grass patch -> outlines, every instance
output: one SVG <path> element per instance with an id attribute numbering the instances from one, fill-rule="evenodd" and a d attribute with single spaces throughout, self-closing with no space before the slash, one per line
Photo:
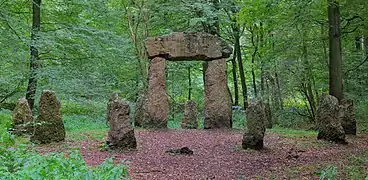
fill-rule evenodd
<path id="1" fill-rule="evenodd" d="M 290 138 L 295 138 L 310 137 L 317 136 L 318 132 L 317 131 L 307 130 L 299 130 L 286 128 L 278 127 L 278 126 L 271 129 L 266 130 L 272 132 L 279 134 L 283 137 Z"/>

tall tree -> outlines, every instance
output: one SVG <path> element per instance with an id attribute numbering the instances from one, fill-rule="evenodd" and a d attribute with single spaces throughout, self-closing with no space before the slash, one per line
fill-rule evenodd
<path id="1" fill-rule="evenodd" d="M 32 26 L 31 35 L 30 56 L 30 73 L 28 81 L 27 91 L 26 94 L 26 98 L 31 109 L 32 110 L 34 109 L 35 93 L 36 93 L 37 85 L 37 73 L 39 66 L 39 55 L 38 46 L 40 27 L 40 21 L 41 17 L 40 12 L 41 8 L 41 0 L 33 0 L 32 3 Z"/>
<path id="2" fill-rule="evenodd" d="M 342 73 L 342 66 L 341 43 L 340 20 L 340 14 L 339 3 L 335 0 L 328 0 L 328 13 L 329 35 L 329 94 L 336 97 L 339 101 L 343 99 L 343 94 Z"/>

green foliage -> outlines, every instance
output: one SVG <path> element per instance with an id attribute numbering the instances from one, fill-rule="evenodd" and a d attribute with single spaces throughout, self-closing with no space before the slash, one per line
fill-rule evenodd
<path id="1" fill-rule="evenodd" d="M 317 132 L 316 131 L 298 130 L 293 129 L 283 128 L 279 126 L 276 126 L 269 130 L 269 131 L 277 133 L 285 137 L 293 137 L 291 138 L 306 137 L 317 136 Z"/>
<path id="2" fill-rule="evenodd" d="M 233 111 L 232 116 L 233 127 L 232 128 L 238 129 L 242 129 L 246 126 L 244 126 L 246 122 L 246 117 L 244 112 L 240 111 Z"/>
<path id="3" fill-rule="evenodd" d="M 13 145 L 15 141 L 15 136 L 9 133 L 8 130 L 11 126 L 12 121 L 11 116 L 9 111 L 0 111 L 0 145 L 2 145 L 6 147 Z"/>
<path id="4" fill-rule="evenodd" d="M 94 168 L 87 166 L 80 153 L 76 150 L 66 154 L 62 153 L 56 153 L 41 155 L 31 150 L 25 146 L 20 146 L 16 148 L 6 148 L 0 145 L 0 175 L 1 179 L 43 179 L 95 179 L 128 179 L 128 166 L 123 162 L 114 166 L 112 158 L 107 159 L 101 164 Z"/>
<path id="5" fill-rule="evenodd" d="M 322 170 L 319 176 L 320 178 L 318 179 L 323 180 L 334 180 L 337 174 L 337 166 L 330 166 L 326 168 L 327 169 Z"/>

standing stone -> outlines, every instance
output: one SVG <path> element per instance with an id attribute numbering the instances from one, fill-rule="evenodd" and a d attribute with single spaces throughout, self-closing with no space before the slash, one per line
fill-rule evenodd
<path id="1" fill-rule="evenodd" d="M 205 73 L 205 96 L 204 119 L 204 129 L 223 128 L 231 128 L 232 112 L 231 105 L 231 101 L 229 92 L 227 88 L 226 59 L 218 59 L 220 60 L 215 60 L 207 62 L 207 67 L 204 67 Z"/>
<path id="2" fill-rule="evenodd" d="M 54 91 L 44 90 L 41 95 L 39 103 L 39 108 L 38 110 L 39 114 L 35 122 L 34 133 L 30 140 L 35 143 L 43 143 L 43 144 L 63 141 L 65 138 L 65 133 L 64 124 L 61 115 L 60 109 L 61 105 L 59 100 L 58 100 Z"/>
<path id="3" fill-rule="evenodd" d="M 191 100 L 187 100 L 185 104 L 184 116 L 181 124 L 181 128 L 186 129 L 196 129 L 198 128 L 197 115 L 197 106 L 196 102 L 195 102 Z"/>
<path id="4" fill-rule="evenodd" d="M 342 99 L 340 103 L 340 114 L 341 124 L 344 130 L 345 134 L 352 135 L 356 135 L 356 120 L 355 113 L 354 104 L 353 100 L 346 99 Z"/>
<path id="5" fill-rule="evenodd" d="M 129 115 L 130 111 L 129 104 L 122 101 L 116 94 L 108 101 L 108 112 L 107 121 L 110 128 L 106 144 L 107 144 L 109 148 L 119 150 L 134 149 L 138 146 L 134 134 L 134 129 L 131 128 L 130 117 Z"/>
<path id="6" fill-rule="evenodd" d="M 266 128 L 265 127 L 266 116 L 264 108 L 264 106 L 261 101 L 257 100 L 253 100 L 249 106 L 246 110 L 247 123 L 246 121 L 247 131 L 244 133 L 243 138 L 242 145 L 243 149 L 247 149 L 248 148 L 258 150 L 263 149 L 263 141 Z"/>
<path id="7" fill-rule="evenodd" d="M 22 99 L 19 99 L 17 104 L 13 111 L 12 116 L 13 123 L 14 127 L 14 133 L 18 135 L 27 134 L 33 133 L 32 132 L 32 125 L 33 117 L 32 112 L 26 99 L 24 98 L 20 98 Z"/>
<path id="8" fill-rule="evenodd" d="M 317 139 L 321 139 L 335 142 L 344 144 L 346 143 L 344 130 L 341 125 L 341 120 L 339 117 L 339 103 L 337 99 L 333 96 L 329 95 L 326 95 L 321 98 L 320 106 L 317 108 L 316 119 L 319 131 L 317 138 Z"/>
<path id="9" fill-rule="evenodd" d="M 150 61 L 149 71 L 148 78 L 148 95 L 147 100 L 148 120 L 147 124 L 143 124 L 143 127 L 154 128 L 167 128 L 169 108 L 169 103 L 166 91 L 165 63 L 165 59 L 160 57 L 156 57 Z"/>
<path id="10" fill-rule="evenodd" d="M 148 124 L 149 120 L 148 122 L 149 119 L 147 107 L 147 98 L 146 94 L 144 94 L 139 96 L 136 102 L 134 110 L 134 126 L 137 127 L 144 127 L 145 124 Z"/>
<path id="11" fill-rule="evenodd" d="M 270 107 L 270 104 L 268 103 L 264 103 L 264 107 L 266 119 L 265 124 L 266 128 L 267 128 L 271 129 L 273 126 L 272 115 Z"/>

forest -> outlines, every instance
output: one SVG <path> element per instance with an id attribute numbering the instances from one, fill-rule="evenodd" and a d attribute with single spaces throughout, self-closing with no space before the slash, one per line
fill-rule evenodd
<path id="1" fill-rule="evenodd" d="M 368 179 L 368 2 L 364 0 L 48 0 L 0 0 L 0 179 L 264 179 Z M 155 36 L 157 41 L 172 37 L 178 38 L 181 32 L 201 38 L 197 33 L 221 41 L 231 52 L 216 60 L 186 54 L 179 61 L 165 55 L 162 68 L 156 63 L 161 57 L 151 57 L 148 45 Z M 123 113 L 128 123 L 120 123 L 134 135 L 127 137 L 136 144 L 130 147 L 135 150 L 113 151 L 109 146 L 116 120 L 120 120 Z M 52 140 L 57 134 L 63 136 L 61 141 L 35 143 L 37 127 L 43 127 L 43 122 L 53 118 L 47 116 L 59 118 L 62 128 L 47 136 Z M 264 128 L 261 139 L 262 149 L 244 148 L 244 141 L 255 126 Z M 229 107 L 225 102 L 220 105 L 215 120 L 211 119 L 210 106 L 212 96 L 224 102 L 221 92 L 229 96 Z M 147 110 L 151 123 L 164 122 L 163 127 L 158 129 L 138 124 L 138 112 Z M 354 133 L 348 133 L 340 119 L 344 102 L 348 102 L 349 121 L 353 122 Z M 226 109 L 231 107 L 228 128 L 211 127 L 211 123 L 224 120 L 216 120 Z M 188 128 L 183 127 L 182 120 L 186 118 L 188 101 L 195 103 L 192 107 L 195 124 Z M 207 73 L 214 63 L 222 61 L 225 80 L 216 75 L 210 78 Z M 23 134 L 15 133 L 18 114 L 30 119 L 24 131 L 33 132 Z M 212 83 L 226 83 L 222 89 L 213 85 L 212 95 L 207 95 Z M 339 130 L 333 129 L 332 136 L 322 130 L 338 126 Z M 19 110 L 23 99 L 29 113 Z M 258 125 L 265 118 L 269 118 L 271 125 Z M 158 88 L 151 85 L 163 79 L 163 84 Z M 112 111 L 118 107 L 127 112 Z M 163 69 L 162 75 L 154 70 Z M 209 56 L 216 54 L 211 51 Z"/>

